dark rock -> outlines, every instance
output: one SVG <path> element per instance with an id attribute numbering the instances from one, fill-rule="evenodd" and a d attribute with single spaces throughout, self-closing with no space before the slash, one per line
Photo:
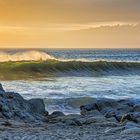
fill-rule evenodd
<path id="1" fill-rule="evenodd" d="M 67 125 L 78 126 L 82 126 L 82 124 L 79 120 L 75 119 L 71 119 L 73 120 L 66 120 L 65 123 Z"/>
<path id="2" fill-rule="evenodd" d="M 53 118 L 64 116 L 66 115 L 62 112 L 58 111 L 55 111 L 49 116 Z"/>
<path id="3" fill-rule="evenodd" d="M 98 117 L 90 117 L 88 116 L 84 118 L 81 122 L 86 125 L 94 123 L 100 123 L 107 122 L 107 120 L 104 116 Z"/>
<path id="4" fill-rule="evenodd" d="M 68 121 L 69 122 L 68 120 L 76 120 L 81 121 L 79 120 L 83 117 L 81 115 L 75 114 L 72 114 L 68 115 L 59 116 L 55 117 L 51 117 L 51 114 L 49 117 L 49 122 L 53 123 L 57 123 L 61 122 L 64 123 Z"/>
<path id="5" fill-rule="evenodd" d="M 131 114 L 132 117 L 133 115 L 133 119 L 134 118 L 138 121 L 136 122 L 140 124 L 140 112 L 131 112 L 130 114 Z"/>
<path id="6" fill-rule="evenodd" d="M 107 118 L 111 118 L 116 116 L 115 112 L 113 111 L 115 110 L 110 110 L 106 111 L 107 112 L 103 115 Z"/>
<path id="7" fill-rule="evenodd" d="M 24 99 L 20 94 L 12 92 L 5 92 L 5 94 L 1 94 L 0 98 L 1 97 L 7 99 L 13 99 L 24 100 Z"/>
<path id="8" fill-rule="evenodd" d="M 9 119 L 23 120 L 30 121 L 43 121 L 47 119 L 45 116 L 45 107 L 44 103 L 42 99 L 32 99 L 28 101 L 23 98 L 20 94 L 12 92 L 4 92 L 4 94 L 0 94 L 0 111 L 1 117 L 3 117 Z"/>
<path id="9" fill-rule="evenodd" d="M 84 110 L 88 111 L 95 110 L 97 109 L 96 104 L 97 103 L 92 103 L 94 104 L 89 104 L 80 106 L 80 110 Z"/>
<path id="10" fill-rule="evenodd" d="M 2 123 L 2 125 L 11 127 L 13 125 L 8 121 L 6 121 Z"/>
<path id="11" fill-rule="evenodd" d="M 44 116 L 48 116 L 49 114 L 48 110 L 47 112 L 46 110 L 44 113 Z"/>
<path id="12" fill-rule="evenodd" d="M 85 115 L 89 114 L 89 112 L 96 110 L 97 110 L 96 104 L 94 102 L 93 104 L 89 104 L 80 106 L 81 113 L 80 111 L 81 115 Z"/>
<path id="13" fill-rule="evenodd" d="M 140 112 L 140 105 L 138 104 L 137 104 L 133 106 L 133 112 Z"/>
<path id="14" fill-rule="evenodd" d="M 96 102 L 92 104 L 90 104 L 84 105 L 80 107 L 81 112 L 81 116 L 82 115 L 88 114 L 86 113 L 93 110 L 97 110 L 104 114 L 106 114 L 108 110 L 108 109 L 115 108 L 119 105 L 118 104 L 117 101 L 110 99 L 98 99 L 100 100 L 96 100 Z"/>
<path id="15" fill-rule="evenodd" d="M 46 113 L 45 109 L 45 105 L 43 99 L 32 99 L 28 100 L 28 101 L 30 105 L 31 110 L 33 113 L 44 114 Z"/>
<path id="16" fill-rule="evenodd" d="M 137 123 L 137 119 L 131 114 L 126 114 L 124 115 L 123 115 L 120 121 L 122 123 L 126 121 L 132 121 Z"/>
<path id="17" fill-rule="evenodd" d="M 105 109 L 106 108 L 116 108 L 118 106 L 118 102 L 112 99 L 101 99 L 97 101 L 96 105 L 98 110 L 101 111 Z"/>
<path id="18" fill-rule="evenodd" d="M 124 120 L 135 121 L 133 122 L 139 121 L 140 123 L 140 115 L 138 115 L 138 114 L 134 116 L 134 112 L 132 116 L 131 114 L 131 118 L 129 115 L 124 117 L 125 114 L 129 114 L 136 111 L 139 112 L 140 108 L 139 104 L 136 105 L 137 102 L 133 100 L 128 99 L 122 100 L 120 100 L 116 101 L 118 100 L 108 99 L 97 99 L 94 103 L 81 106 L 80 108 L 81 112 L 81 115 L 86 115 L 91 114 L 96 116 L 96 112 L 95 114 L 94 112 L 98 111 L 104 116 L 107 118 L 112 118 L 112 117 L 116 119 L 119 122 L 123 122 Z"/>

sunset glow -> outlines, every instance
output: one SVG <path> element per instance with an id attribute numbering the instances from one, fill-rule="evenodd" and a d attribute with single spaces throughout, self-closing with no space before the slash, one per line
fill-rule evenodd
<path id="1" fill-rule="evenodd" d="M 60 0 L 62 1 L 54 0 L 0 0 L 0 47 L 3 48 L 12 48 L 10 47 L 19 48 L 23 47 L 26 48 L 30 47 L 49 48 L 139 48 L 140 40 L 140 11 L 139 7 L 140 5 L 140 1 L 136 0 L 124 0 L 123 2 L 120 0 Z"/>

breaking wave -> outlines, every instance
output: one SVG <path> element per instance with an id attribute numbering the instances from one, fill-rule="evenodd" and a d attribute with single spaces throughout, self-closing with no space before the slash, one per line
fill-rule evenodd
<path id="1" fill-rule="evenodd" d="M 20 61 L 34 61 L 43 60 L 43 61 L 55 59 L 53 56 L 47 54 L 47 53 L 36 51 L 27 51 L 25 52 L 20 52 L 13 54 L 6 53 L 4 52 L 0 52 L 0 62 L 4 62 L 13 61 L 11 62 Z"/>
<path id="2" fill-rule="evenodd" d="M 100 60 L 98 61 L 92 61 L 72 60 L 63 60 L 57 59 L 54 57 L 43 52 L 33 51 L 28 51 L 30 52 L 26 52 L 18 53 L 10 55 L 5 53 L 1 53 L 0 56 L 0 79 L 13 79 L 32 78 L 42 77 L 41 78 L 56 76 L 73 76 L 71 75 L 78 76 L 95 76 L 110 75 L 114 75 L 135 74 L 139 74 L 140 76 L 140 62 L 131 62 L 111 61 Z"/>

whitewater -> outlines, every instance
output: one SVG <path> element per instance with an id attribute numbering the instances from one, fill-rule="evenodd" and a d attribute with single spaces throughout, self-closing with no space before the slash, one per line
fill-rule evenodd
<path id="1" fill-rule="evenodd" d="M 130 98 L 136 100 L 140 100 L 140 49 L 105 49 L 107 50 L 99 49 L 77 49 L 73 50 L 65 49 L 28 49 L 30 50 L 24 49 L 11 49 L 6 50 L 0 50 L 0 78 L 1 82 L 4 86 L 7 91 L 14 91 L 18 92 L 27 99 L 34 98 L 43 98 L 46 105 L 47 110 L 51 112 L 55 110 L 59 110 L 63 111 L 67 113 L 79 113 L 79 106 L 82 104 L 92 102 L 96 98 L 108 98 L 119 99 Z"/>

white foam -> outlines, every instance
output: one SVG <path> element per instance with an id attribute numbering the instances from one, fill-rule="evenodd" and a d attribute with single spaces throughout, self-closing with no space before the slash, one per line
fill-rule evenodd
<path id="1" fill-rule="evenodd" d="M 36 51 L 26 51 L 24 52 L 20 52 L 13 54 L 6 53 L 4 52 L 0 52 L 0 62 L 16 61 L 35 61 L 42 60 L 44 61 L 48 60 L 52 60 L 56 58 L 44 52 Z"/>

